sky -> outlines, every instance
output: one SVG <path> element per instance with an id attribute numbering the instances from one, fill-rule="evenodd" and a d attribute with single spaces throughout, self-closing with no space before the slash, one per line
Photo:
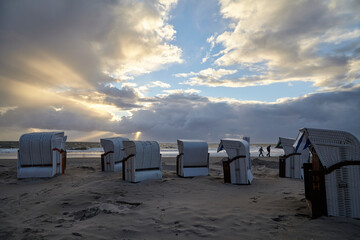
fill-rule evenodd
<path id="1" fill-rule="evenodd" d="M 93 141 L 98 142 L 100 138 L 122 136 L 137 140 L 153 140 L 161 142 L 174 142 L 179 138 L 204 140 L 210 142 L 217 142 L 223 137 L 239 138 L 249 135 L 253 143 L 276 143 L 279 137 L 296 138 L 299 129 L 305 127 L 332 129 L 348 131 L 360 139 L 360 0 L 272 0 L 142 0 L 77 0 L 35 0 L 31 1 L 3 0 L 0 4 L 0 140 L 18 140 L 23 133 L 46 131 L 65 131 L 69 141 Z"/>

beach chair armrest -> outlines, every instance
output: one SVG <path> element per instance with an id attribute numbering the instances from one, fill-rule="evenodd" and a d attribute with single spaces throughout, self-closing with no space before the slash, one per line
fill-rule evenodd
<path id="1" fill-rule="evenodd" d="M 130 154 L 130 155 L 126 157 L 119 161 L 117 162 L 123 162 L 124 163 L 130 159 L 130 158 L 135 156 L 135 154 Z"/>
<path id="2" fill-rule="evenodd" d="M 301 155 L 301 153 L 292 153 L 290 154 L 282 156 L 285 158 L 285 159 L 290 157 L 293 156 L 297 155 Z"/>
<path id="3" fill-rule="evenodd" d="M 185 154 L 183 153 L 178 154 L 176 157 L 177 162 L 181 156 Z"/>
<path id="4" fill-rule="evenodd" d="M 108 155 L 109 154 L 114 153 L 114 151 L 109 151 L 100 155 L 103 157 L 104 157 Z"/>
<path id="5" fill-rule="evenodd" d="M 246 158 L 246 155 L 240 155 L 233 157 L 233 158 L 228 160 L 229 164 L 230 163 L 238 159 L 242 158 Z"/>
<path id="6" fill-rule="evenodd" d="M 328 168 L 326 168 L 325 167 L 324 172 L 326 175 L 334 171 L 335 170 L 345 166 L 358 165 L 360 165 L 360 160 L 353 160 L 349 161 L 343 161 L 335 164 Z"/>
<path id="7" fill-rule="evenodd" d="M 65 173 L 66 165 L 67 158 L 67 154 L 66 150 L 63 149 L 53 148 L 53 151 L 58 151 L 62 156 L 62 160 L 61 158 L 62 163 L 61 166 L 62 164 L 62 168 L 61 171 L 63 175 Z"/>

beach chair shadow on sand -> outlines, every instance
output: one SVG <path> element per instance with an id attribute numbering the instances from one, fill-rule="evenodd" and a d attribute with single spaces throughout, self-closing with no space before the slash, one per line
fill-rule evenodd
<path id="1" fill-rule="evenodd" d="M 135 183 L 138 182 L 151 179 L 162 179 L 162 170 L 160 149 L 159 144 L 155 141 L 123 141 L 125 153 L 126 157 L 122 160 L 123 164 L 123 179 L 127 181 Z"/>
<path id="2" fill-rule="evenodd" d="M 295 153 L 295 146 L 294 148 L 295 139 L 279 137 L 279 141 L 276 148 L 283 148 L 284 152 L 284 155 L 279 157 L 279 177 L 293 178 L 298 179 L 303 179 L 304 177 L 303 169 L 302 167 L 304 163 L 308 163 L 310 154 L 308 148 L 302 149 Z"/>
<path id="3" fill-rule="evenodd" d="M 101 167 L 102 171 L 109 172 L 121 172 L 122 170 L 122 162 L 121 160 L 125 157 L 125 153 L 123 143 L 123 141 L 128 140 L 126 141 L 130 140 L 128 138 L 118 137 L 114 137 L 112 138 L 108 138 L 100 139 L 100 142 L 104 150 L 104 154 L 101 154 Z"/>
<path id="4" fill-rule="evenodd" d="M 22 135 L 19 140 L 19 146 L 17 168 L 17 178 L 47 178 L 52 177 L 57 174 L 64 174 L 66 167 L 66 153 L 65 148 L 66 136 L 64 136 L 64 132 L 44 132 L 40 133 L 30 133 Z"/>
<path id="5" fill-rule="evenodd" d="M 238 184 L 251 184 L 253 177 L 251 170 L 251 162 L 249 148 L 249 144 L 246 140 L 232 139 L 222 139 L 219 144 L 218 151 L 225 150 L 229 158 L 223 159 L 224 181 L 225 183 Z"/>
<path id="6" fill-rule="evenodd" d="M 205 176 L 209 175 L 209 159 L 208 146 L 207 142 L 199 140 L 187 140 L 179 139 L 178 141 L 177 139 L 179 154 L 176 159 L 176 171 L 178 176 L 183 177 Z"/>
<path id="7" fill-rule="evenodd" d="M 301 129 L 297 139 L 297 147 L 302 148 L 309 147 L 312 154 L 312 163 L 304 164 L 304 173 L 305 195 L 310 211 L 312 218 L 324 215 L 333 216 L 341 216 L 355 218 L 360 218 L 360 155 L 360 144 L 358 139 L 348 132 L 329 130 L 304 128 Z"/>

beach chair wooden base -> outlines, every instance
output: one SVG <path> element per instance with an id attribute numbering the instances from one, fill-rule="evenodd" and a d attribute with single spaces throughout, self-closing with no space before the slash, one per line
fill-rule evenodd
<path id="1" fill-rule="evenodd" d="M 280 156 L 279 159 L 279 177 L 284 178 L 285 178 L 285 174 L 286 162 L 286 158 L 284 156 Z"/>
<path id="2" fill-rule="evenodd" d="M 230 159 L 226 158 L 226 160 L 221 161 L 223 162 L 223 166 L 224 180 L 225 183 L 231 183 L 230 168 L 230 162 L 228 160 Z"/>
<path id="3" fill-rule="evenodd" d="M 346 161 L 335 165 L 325 170 L 311 170 L 311 164 L 303 164 L 304 172 L 304 177 L 305 195 L 309 209 L 311 218 L 316 218 L 324 215 L 328 215 L 337 216 L 337 215 L 332 214 L 328 208 L 327 203 L 326 181 L 330 181 L 330 174 L 337 170 L 341 171 L 342 167 L 348 166 L 352 168 L 356 171 L 356 166 L 360 165 L 360 161 Z M 347 182 L 338 182 L 335 187 L 338 195 L 338 202 L 343 198 L 345 199 L 350 197 L 345 197 L 349 187 Z M 341 215 L 347 216 L 352 214 L 350 209 L 351 209 L 355 206 L 349 201 L 343 201 L 343 205 L 339 203 L 340 212 L 344 211 Z M 341 196 L 344 194 L 341 192 L 345 192 L 344 196 Z M 328 180 L 325 179 L 328 178 Z"/>
<path id="4" fill-rule="evenodd" d="M 325 183 L 325 178 L 324 171 L 317 171 L 309 170 L 307 174 L 308 178 L 306 182 L 307 186 L 305 187 L 307 192 L 304 194 L 309 197 L 307 199 L 306 198 L 308 207 L 309 207 L 310 215 L 312 218 L 316 218 L 324 215 L 328 215 L 327 210 L 326 192 Z"/>
<path id="5" fill-rule="evenodd" d="M 239 161 L 239 159 L 243 159 L 241 160 L 244 161 L 244 155 L 240 155 L 233 158 L 234 159 L 225 158 L 222 160 L 223 164 L 224 183 L 228 183 L 242 185 L 246 185 L 251 184 L 252 179 L 253 181 L 253 177 L 251 171 L 251 170 L 243 168 L 236 168 L 235 165 L 234 161 Z M 242 180 L 240 176 L 240 174 L 242 176 Z M 233 180 L 232 178 L 233 175 Z"/>

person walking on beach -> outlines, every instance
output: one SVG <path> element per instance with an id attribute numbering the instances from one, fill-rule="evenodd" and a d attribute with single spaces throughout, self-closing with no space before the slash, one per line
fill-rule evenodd
<path id="1" fill-rule="evenodd" d="M 267 153 L 268 151 L 267 156 L 270 157 L 270 152 L 271 148 L 270 150 L 271 146 L 270 144 L 268 147 L 267 145 Z"/>
<path id="2" fill-rule="evenodd" d="M 259 158 L 260 156 L 264 157 L 263 153 L 264 151 L 262 147 L 262 145 L 259 150 Z"/>

